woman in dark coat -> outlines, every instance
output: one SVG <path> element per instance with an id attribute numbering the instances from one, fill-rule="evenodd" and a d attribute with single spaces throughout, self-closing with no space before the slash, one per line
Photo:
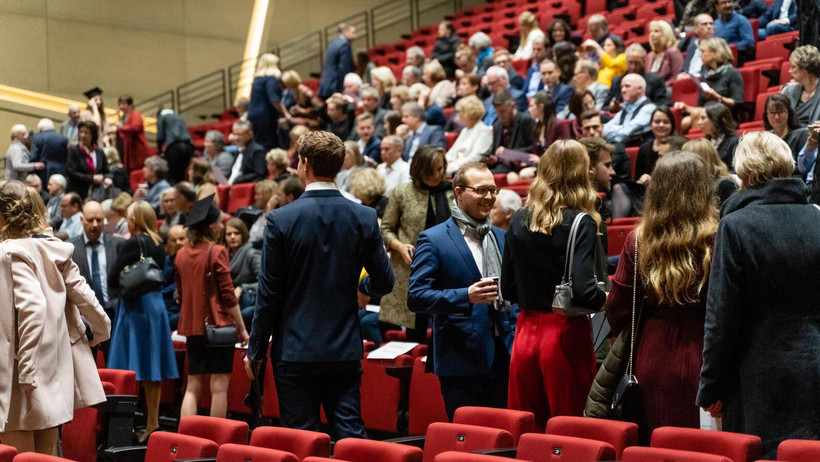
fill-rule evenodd
<path id="1" fill-rule="evenodd" d="M 259 59 L 256 73 L 252 84 L 247 116 L 253 127 L 254 141 L 263 146 L 266 150 L 283 147 L 278 136 L 278 121 L 286 111 L 282 103 L 282 91 L 280 84 L 281 71 L 278 66 L 279 58 L 275 55 L 266 52 Z"/>
<path id="2" fill-rule="evenodd" d="M 767 130 L 782 138 L 789 146 L 792 152 L 793 158 L 797 161 L 799 153 L 806 143 L 808 136 L 808 129 L 801 126 L 796 113 L 792 108 L 787 97 L 782 94 L 773 94 L 766 99 L 763 116 L 764 126 Z M 794 176 L 801 176 L 799 170 L 795 167 Z"/>
<path id="3" fill-rule="evenodd" d="M 442 21 L 438 27 L 438 36 L 431 54 L 431 59 L 438 60 L 444 69 L 448 79 L 454 78 L 456 66 L 455 63 L 455 53 L 458 47 L 461 43 L 461 38 L 457 35 L 451 22 L 447 21 Z"/>
<path id="4" fill-rule="evenodd" d="M 87 197 L 92 186 L 111 186 L 112 180 L 105 177 L 109 172 L 107 159 L 103 150 L 97 145 L 99 133 L 97 125 L 89 121 L 83 121 L 78 124 L 78 144 L 69 146 L 67 155 L 66 166 L 68 184 L 65 192 L 76 192 L 83 200 Z"/>
<path id="5" fill-rule="evenodd" d="M 697 404 L 716 416 L 723 416 L 723 430 L 757 435 L 762 438 L 761 459 L 775 459 L 777 444 L 786 439 L 820 439 L 820 292 L 820 286 L 816 282 L 820 267 L 820 210 L 808 203 L 806 186 L 800 178 L 791 178 L 794 162 L 787 144 L 775 135 L 767 132 L 754 132 L 744 136 L 738 146 L 734 162 L 743 187 L 723 205 L 715 245 L 706 311 L 703 361 Z"/>
<path id="6" fill-rule="evenodd" d="M 636 236 L 638 244 L 637 269 L 636 315 L 642 325 L 634 358 L 635 374 L 640 382 L 643 414 L 638 423 L 641 442 L 648 445 L 653 429 L 663 426 L 699 428 L 699 410 L 692 404 L 697 392 L 702 349 L 707 284 L 714 237 L 718 224 L 718 212 L 715 196 L 715 184 L 712 173 L 695 153 L 674 152 L 658 160 L 645 196 L 642 222 L 634 232 L 628 235 L 613 282 L 607 305 L 607 317 L 615 334 L 631 329 Z"/>

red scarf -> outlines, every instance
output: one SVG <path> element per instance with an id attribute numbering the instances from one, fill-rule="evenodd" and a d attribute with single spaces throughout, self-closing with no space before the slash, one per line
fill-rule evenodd
<path id="1" fill-rule="evenodd" d="M 79 148 L 81 153 L 85 155 L 86 162 L 90 175 L 95 175 L 95 168 L 93 159 L 90 154 L 88 150 L 81 144 L 79 144 Z M 91 152 L 96 153 L 96 146 L 92 146 Z"/>

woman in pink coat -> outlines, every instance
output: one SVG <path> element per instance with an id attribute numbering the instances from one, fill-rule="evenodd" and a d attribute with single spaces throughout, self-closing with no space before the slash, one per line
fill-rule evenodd
<path id="1" fill-rule="evenodd" d="M 56 454 L 57 427 L 72 419 L 75 408 L 101 401 L 99 378 L 92 372 L 75 365 L 72 343 L 83 349 L 85 328 L 80 317 L 75 315 L 74 307 L 88 317 L 94 337 L 93 344 L 106 340 L 110 333 L 110 323 L 98 303 L 93 291 L 87 284 L 72 261 L 73 246 L 55 239 L 42 236 L 42 220 L 26 186 L 17 180 L 0 185 L 0 231 L 5 239 L 0 245 L 0 442 L 17 448 L 19 452 L 32 451 L 49 454 Z M 82 389 L 82 396 L 74 394 L 79 385 Z"/>

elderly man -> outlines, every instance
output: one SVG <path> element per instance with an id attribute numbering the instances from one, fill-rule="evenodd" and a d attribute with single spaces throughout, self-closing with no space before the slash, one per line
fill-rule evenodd
<path id="1" fill-rule="evenodd" d="M 228 180 L 230 184 L 250 183 L 260 181 L 267 177 L 267 166 L 265 160 L 265 156 L 266 152 L 262 146 L 253 141 L 253 129 L 252 124 L 248 121 L 237 120 L 232 126 L 233 134 L 233 141 L 238 149 L 234 162 L 231 168 L 231 173 Z"/>
<path id="2" fill-rule="evenodd" d="M 573 89 L 568 85 L 560 82 L 561 72 L 560 68 L 551 60 L 544 60 L 540 66 L 540 74 L 544 89 L 551 97 L 555 105 L 556 114 L 562 115 L 561 118 L 565 118 L 569 111 L 565 111 L 568 105 Z"/>
<path id="3" fill-rule="evenodd" d="M 351 24 L 341 23 L 338 27 L 339 36 L 329 44 L 325 54 L 325 58 L 323 63 L 321 77 L 318 94 L 321 99 L 326 99 L 335 93 L 339 93 L 343 91 L 343 82 L 344 76 L 351 72 L 355 72 L 351 42 L 356 38 L 356 30 L 355 26 Z"/>
<path id="4" fill-rule="evenodd" d="M 55 174 L 50 177 L 46 187 L 50 197 L 49 201 L 47 203 L 47 212 L 46 217 L 47 221 L 54 229 L 58 229 L 62 222 L 61 209 L 61 200 L 65 193 L 67 185 L 67 179 L 62 174 Z"/>
<path id="5" fill-rule="evenodd" d="M 67 147 L 69 142 L 68 138 L 61 134 L 56 132 L 54 123 L 51 119 L 45 118 L 38 122 L 38 133 L 33 136 L 31 142 L 31 160 L 35 162 L 42 162 L 46 165 L 46 169 L 38 173 L 42 182 L 45 182 L 52 174 L 66 174 Z"/>
<path id="6" fill-rule="evenodd" d="M 363 83 L 362 78 L 356 73 L 352 72 L 345 75 L 343 83 L 343 95 L 350 98 L 354 104 L 358 104 L 361 99 L 361 90 Z"/>
<path id="7" fill-rule="evenodd" d="M 523 90 L 524 80 L 517 72 L 513 66 L 511 61 L 512 57 L 511 53 L 505 49 L 500 49 L 495 51 L 493 59 L 494 59 L 494 65 L 502 68 L 506 70 L 508 74 L 508 78 L 511 88 L 518 90 Z"/>
<path id="8" fill-rule="evenodd" d="M 603 84 L 596 81 L 599 68 L 597 63 L 588 59 L 581 59 L 576 62 L 574 70 L 573 82 L 577 91 L 581 92 L 590 91 L 593 95 L 595 99 L 595 106 L 597 110 L 603 110 L 610 92 L 610 88 Z"/>
<path id="9" fill-rule="evenodd" d="M 507 189 L 501 189 L 498 193 L 495 203 L 492 208 L 490 216 L 493 225 L 506 231 L 509 227 L 510 220 L 513 214 L 522 207 L 523 203 L 521 197 L 514 191 Z"/>
<path id="10" fill-rule="evenodd" d="M 681 40 L 679 48 L 685 44 L 685 48 L 680 49 L 686 53 L 683 65 L 683 71 L 677 78 L 690 78 L 688 77 L 700 78 L 702 67 L 702 61 L 699 43 L 703 40 L 714 37 L 714 19 L 708 14 L 698 14 L 694 20 L 694 29 L 695 36 L 688 39 L 688 41 Z"/>
<path id="11" fill-rule="evenodd" d="M 422 83 L 422 72 L 420 68 L 416 66 L 409 65 L 404 67 L 402 71 L 401 84 L 409 87 L 417 83 Z"/>
<path id="12" fill-rule="evenodd" d="M 476 59 L 476 67 L 475 71 L 476 75 L 482 77 L 493 63 L 493 54 L 492 41 L 488 35 L 483 32 L 477 32 L 469 38 L 468 43 L 471 48 Z"/>
<path id="13" fill-rule="evenodd" d="M 25 125 L 17 124 L 11 128 L 11 143 L 7 152 L 5 161 L 6 169 L 6 180 L 12 180 L 25 181 L 26 175 L 31 172 L 45 169 L 45 164 L 41 162 L 33 162 L 30 158 L 30 150 L 25 146 L 29 139 L 28 129 Z"/>
<path id="14" fill-rule="evenodd" d="M 646 52 L 640 44 L 633 44 L 626 48 L 625 54 L 627 59 L 627 74 L 634 74 L 643 77 L 646 83 L 646 95 L 648 99 L 657 105 L 667 105 L 669 101 L 668 95 L 664 81 L 659 75 L 645 71 L 645 60 Z M 625 76 L 624 74 L 613 78 L 609 94 L 605 104 L 609 106 L 610 112 L 615 113 L 621 110 L 622 104 L 624 100 L 621 91 L 621 83 Z"/>
<path id="15" fill-rule="evenodd" d="M 380 97 L 378 91 L 374 88 L 370 87 L 366 87 L 361 90 L 361 105 L 363 112 L 368 112 L 373 115 L 374 135 L 377 138 L 382 139 L 386 134 L 384 127 L 384 117 L 386 113 L 385 109 L 379 107 L 379 101 Z M 354 141 L 358 139 L 358 135 L 353 137 Z"/>
<path id="16" fill-rule="evenodd" d="M 44 204 L 49 203 L 50 197 L 47 191 L 43 189 L 42 181 L 38 175 L 33 173 L 31 173 L 26 176 L 25 181 L 26 184 L 34 189 L 40 196 Z"/>
<path id="17" fill-rule="evenodd" d="M 621 91 L 624 101 L 624 106 L 620 113 L 615 115 L 612 120 L 604 125 L 603 136 L 609 143 L 623 143 L 627 145 L 639 145 L 644 135 L 650 131 L 650 123 L 651 115 L 657 106 L 646 97 L 645 91 L 646 81 L 638 74 L 627 74 L 621 81 Z"/>
<path id="18" fill-rule="evenodd" d="M 483 100 L 485 110 L 484 123 L 490 126 L 495 122 L 497 115 L 493 101 L 493 95 L 501 91 L 508 91 L 515 102 L 518 111 L 526 112 L 528 109 L 528 102 L 526 96 L 523 91 L 518 90 L 511 88 L 507 71 L 503 67 L 491 66 L 487 71 L 484 79 L 486 82 L 486 89 L 490 92 L 490 96 Z"/>
<path id="19" fill-rule="evenodd" d="M 82 215 L 82 202 L 80 196 L 72 191 L 64 195 L 61 200 L 61 212 L 63 220 L 59 230 L 61 232 L 66 233 L 69 239 L 81 235 L 83 231 L 81 219 Z"/>
<path id="20" fill-rule="evenodd" d="M 388 198 L 394 189 L 400 184 L 409 183 L 411 179 L 409 172 L 409 164 L 402 159 L 402 154 L 404 143 L 399 136 L 391 135 L 384 138 L 381 143 L 381 157 L 382 163 L 377 166 L 376 170 L 381 175 L 385 182 L 386 189 L 384 195 Z"/>
<path id="21" fill-rule="evenodd" d="M 422 68 L 426 60 L 426 56 L 424 50 L 417 46 L 412 46 L 406 50 L 406 66 L 413 66 L 418 68 Z"/>
<path id="22" fill-rule="evenodd" d="M 407 102 L 402 107 L 402 123 L 406 125 L 413 133 L 406 141 L 402 155 L 402 159 L 409 162 L 412 158 L 419 146 L 427 144 L 433 144 L 446 148 L 446 140 L 443 129 L 441 126 L 427 124 L 425 111 L 419 104 L 412 102 Z"/>
<path id="23" fill-rule="evenodd" d="M 167 161 L 158 156 L 151 156 L 144 161 L 143 172 L 146 183 L 140 185 L 134 193 L 132 198 L 136 201 L 141 199 L 149 202 L 155 211 L 159 210 L 159 205 L 161 192 L 171 186 L 166 179 L 169 169 Z"/>
<path id="24" fill-rule="evenodd" d="M 68 107 L 68 120 L 62 123 L 60 129 L 60 133 L 68 139 L 70 143 L 78 143 L 78 125 L 81 119 L 81 114 L 79 106 L 75 104 L 70 104 Z"/>
<path id="25" fill-rule="evenodd" d="M 716 37 L 723 38 L 728 44 L 737 46 L 738 52 L 738 67 L 742 66 L 744 62 L 755 59 L 755 41 L 752 28 L 749 19 L 734 11 L 734 0 L 717 0 L 716 10 L 718 16 L 714 23 L 714 33 Z"/>
<path id="26" fill-rule="evenodd" d="M 537 36 L 532 43 L 532 53 L 531 64 L 527 71 L 527 74 L 524 80 L 524 88 L 527 98 L 531 98 L 538 91 L 543 90 L 543 84 L 540 73 L 540 66 L 547 58 L 546 38 L 542 36 Z"/>

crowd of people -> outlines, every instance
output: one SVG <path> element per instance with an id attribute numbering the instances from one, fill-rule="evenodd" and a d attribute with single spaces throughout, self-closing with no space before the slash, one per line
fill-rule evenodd
<path id="1" fill-rule="evenodd" d="M 730 46 L 737 46 L 739 65 L 755 56 L 750 17 L 759 18 L 761 38 L 796 29 L 795 1 L 782 0 L 769 7 L 692 0 L 676 26 L 660 19 L 647 23 L 648 51 L 611 33 L 604 15 L 592 15 L 581 32 L 560 18 L 543 28 L 529 10 L 518 16 L 519 33 L 504 50 L 479 31 L 463 43 L 450 21 L 439 23 L 438 38 L 429 56 L 419 47 L 409 47 L 400 77 L 351 47 L 356 27 L 343 23 L 326 51 L 318 90 L 312 90 L 293 69 L 281 72 L 277 55 L 261 55 L 248 98 L 240 98 L 230 134 L 208 130 L 201 153 L 196 151 L 184 119 L 167 108 L 157 112 L 157 154 L 148 156 L 142 119 L 128 94 L 118 98 L 119 123 L 108 123 L 99 88 L 90 91 L 87 109 L 72 106 L 60 130 L 44 118 L 33 135 L 24 125 L 13 126 L 0 198 L 0 231 L 4 237 L 0 271 L 9 271 L 12 292 L 54 308 L 76 306 L 88 322 L 110 368 L 134 370 L 146 396 L 146 423 L 141 442 L 159 427 L 160 381 L 178 377 L 170 332 L 187 337 L 188 378 L 180 415 L 194 415 L 205 386 L 211 389 L 210 415 L 225 416 L 233 350 L 212 345 L 205 336 L 209 326 L 236 326 L 236 342 L 248 345 L 247 372 L 255 378 L 270 349 L 283 426 L 319 430 L 319 403 L 323 404 L 333 438 L 366 435 L 359 408 L 361 337 L 381 345 L 386 329 L 405 329 L 408 341 L 432 344 L 427 368 L 438 376 L 449 419 L 465 404 L 530 410 L 542 428 L 552 415 L 594 415 L 588 399 L 607 386 L 597 366 L 589 317 L 563 315 L 552 307 L 553 289 L 570 273 L 574 303 L 590 311 L 605 311 L 615 337 L 638 323 L 634 365 L 641 384 L 640 438 L 645 444 L 658 426 L 699 427 L 698 406 L 723 419 L 723 429 L 760 435 L 765 456 L 773 457 L 778 442 L 786 438 L 820 439 L 815 390 L 820 383 L 820 324 L 811 277 L 820 248 L 812 230 L 820 221 L 820 187 L 815 179 L 820 131 L 820 51 L 813 45 L 796 46 L 790 57 L 792 81 L 764 101 L 764 131 L 738 136 L 744 85 Z M 0 398 L 10 399 L 12 410 L 0 442 L 51 453 L 57 450 L 55 427 L 69 420 L 74 408 L 99 402 L 96 386 L 84 402 L 67 399 L 41 422 L 27 421 L 19 413 L 71 368 L 38 377 L 30 351 L 39 340 L 21 336 L 13 383 Z M 147 257 L 164 276 L 139 295 L 122 295 L 121 273 Z M 619 255 L 607 262 L 606 222 L 624 217 L 643 217 Z M 216 186 L 254 183 L 253 204 L 229 216 L 220 210 Z M 24 332 L 27 322 L 42 330 L 43 316 L 73 323 L 73 310 L 31 310 L 33 319 L 21 315 L 7 324 Z M 700 90 L 695 106 L 672 100 L 670 86 L 679 79 L 693 79 Z M 44 274 L 64 276 L 63 290 L 32 289 Z M 76 340 L 69 325 L 60 348 L 37 355 L 64 355 Z M 495 185 L 501 175 L 505 183 L 530 185 L 526 198 Z M 144 182 L 131 191 L 129 173 L 141 168 Z M 526 76 L 516 73 L 515 60 L 528 60 Z M 634 172 L 625 150 L 638 147 Z M 612 290 L 602 289 L 611 263 Z M 574 245 L 574 259 L 567 263 L 567 245 Z"/>

